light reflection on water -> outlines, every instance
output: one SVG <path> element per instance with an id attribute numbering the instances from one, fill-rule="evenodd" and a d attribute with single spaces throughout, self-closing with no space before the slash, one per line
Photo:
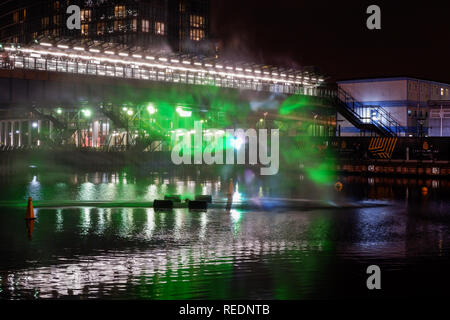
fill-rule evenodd
<path id="1" fill-rule="evenodd" d="M 362 180 L 342 178 L 344 190 L 338 194 L 332 186 L 310 186 L 303 180 L 284 189 L 272 180 L 253 180 L 248 184 L 237 178 L 234 198 L 239 201 L 251 196 L 276 196 L 314 198 L 320 190 L 329 201 L 343 198 L 358 201 L 369 199 L 389 199 L 390 206 L 347 210 L 275 211 L 250 212 L 233 209 L 229 212 L 214 209 L 207 212 L 190 212 L 185 209 L 176 209 L 170 212 L 157 212 L 149 208 L 84 208 L 38 209 L 32 240 L 28 239 L 22 209 L 0 209 L 0 299 L 89 297 L 94 298 L 167 299 L 294 299 L 368 295 L 365 289 L 365 267 L 376 262 L 399 289 L 387 286 L 383 290 L 391 295 L 426 294 L 436 283 L 427 278 L 411 287 L 406 280 L 425 274 L 440 280 L 441 285 L 447 284 L 450 246 L 448 189 L 446 182 L 418 181 Z M 202 193 L 222 197 L 227 188 L 225 178 L 198 179 L 157 176 L 142 179 L 121 174 L 69 174 L 53 178 L 42 175 L 15 182 L 5 191 L 1 200 L 24 199 L 32 192 L 38 200 L 127 200 L 150 201 L 170 193 L 182 193 L 189 196 Z M 420 195 L 422 185 L 431 187 L 428 195 Z"/>
<path id="2" fill-rule="evenodd" d="M 330 278 L 336 258 L 363 261 L 379 259 L 397 261 L 385 265 L 384 270 L 397 270 L 410 257 L 424 257 L 432 255 L 448 255 L 450 245 L 447 226 L 432 223 L 422 224 L 411 230 L 411 223 L 398 208 L 387 212 L 382 208 L 370 209 L 358 209 L 351 212 L 323 211 L 274 213 L 270 212 L 244 212 L 233 210 L 229 213 L 216 210 L 205 212 L 189 212 L 185 209 L 177 209 L 172 212 L 155 212 L 151 209 L 110 209 L 82 208 L 84 209 L 40 210 L 32 241 L 27 240 L 24 227 L 17 217 L 21 212 L 0 215 L 1 225 L 9 225 L 8 231 L 4 230 L 1 242 L 2 260 L 0 267 L 2 290 L 0 298 L 51 298 L 78 297 L 175 299 L 194 298 L 250 298 L 257 293 L 253 298 L 282 299 L 324 297 L 336 290 Z M 236 286 L 242 286 L 239 292 L 233 291 Z M 8 250 L 12 244 L 14 249 Z"/>

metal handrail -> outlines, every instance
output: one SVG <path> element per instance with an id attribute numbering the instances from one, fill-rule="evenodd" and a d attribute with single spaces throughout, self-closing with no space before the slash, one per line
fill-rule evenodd
<path id="1" fill-rule="evenodd" d="M 370 106 L 362 104 L 346 91 L 341 88 L 338 88 L 337 93 L 337 98 L 346 105 L 348 110 L 358 119 L 363 123 L 371 124 L 382 130 L 394 135 L 399 135 L 402 133 L 406 133 L 407 130 L 389 113 L 385 109 L 378 105 L 370 105 Z M 371 115 L 367 116 L 368 111 L 375 111 L 377 116 L 375 117 Z"/>

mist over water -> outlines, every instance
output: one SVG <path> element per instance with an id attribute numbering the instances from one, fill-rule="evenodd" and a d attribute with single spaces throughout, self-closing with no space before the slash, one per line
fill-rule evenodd
<path id="1" fill-rule="evenodd" d="M 450 266 L 449 205 L 448 199 L 450 184 L 444 180 L 338 177 L 345 187 L 339 193 L 333 183 L 319 184 L 302 175 L 283 172 L 273 177 L 261 177 L 249 169 L 234 173 L 223 170 L 214 176 L 195 171 L 177 175 L 173 173 L 93 172 L 42 172 L 33 170 L 25 175 L 0 177 L 0 272 L 0 299 L 66 298 L 175 299 L 310 299 L 315 298 L 423 296 L 442 292 L 450 282 L 445 270 Z M 265 211 L 233 209 L 229 212 L 213 209 L 203 212 L 190 212 L 186 209 L 176 209 L 171 212 L 156 212 L 150 208 L 122 208 L 72 207 L 36 209 L 37 218 L 31 233 L 24 221 L 24 209 L 10 204 L 23 203 L 30 194 L 37 201 L 70 200 L 75 203 L 86 201 L 152 201 L 167 194 L 181 194 L 189 199 L 198 194 L 211 194 L 215 200 L 225 198 L 230 176 L 237 184 L 234 197 L 237 203 L 256 198 L 301 199 L 324 200 L 336 205 L 334 209 L 298 210 L 273 208 Z M 382 291 L 370 293 L 366 287 L 366 268 L 372 264 L 380 265 L 382 272 Z M 339 209 L 339 203 L 369 203 L 385 204 L 381 207 Z M 422 186 L 427 186 L 427 193 L 423 194 Z"/>

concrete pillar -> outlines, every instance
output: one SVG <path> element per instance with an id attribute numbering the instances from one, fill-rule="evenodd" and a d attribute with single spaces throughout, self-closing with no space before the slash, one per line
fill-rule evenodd
<path id="1" fill-rule="evenodd" d="M 8 135 L 9 137 L 8 128 L 8 121 L 4 121 L 4 130 L 3 128 L 4 136 L 4 144 L 7 146 L 9 142 Z"/>
<path id="2" fill-rule="evenodd" d="M 99 125 L 99 121 L 94 121 L 92 125 L 92 141 L 93 139 L 92 145 L 94 148 L 99 147 L 98 144 Z"/>
<path id="3" fill-rule="evenodd" d="M 4 121 L 2 122 L 1 135 L 1 143 L 4 145 L 6 145 L 6 138 L 7 140 L 6 131 L 7 125 L 6 121 Z"/>
<path id="4" fill-rule="evenodd" d="M 52 139 L 53 123 L 52 121 L 49 121 L 49 139 Z"/>
<path id="5" fill-rule="evenodd" d="M 38 125 L 37 130 L 38 134 L 40 134 L 41 130 L 42 121 L 40 120 L 37 121 Z M 39 145 L 40 147 L 41 142 L 39 139 L 37 142 L 38 147 Z"/>
<path id="6" fill-rule="evenodd" d="M 28 120 L 28 147 L 30 147 L 32 142 L 32 121 L 30 120 Z"/>
<path id="7" fill-rule="evenodd" d="M 18 143 L 20 148 L 22 145 L 22 121 L 19 121 L 19 129 L 18 127 L 19 132 Z"/>
<path id="8" fill-rule="evenodd" d="M 14 121 L 11 121 L 10 126 L 9 137 L 10 135 L 10 146 L 14 146 Z"/>

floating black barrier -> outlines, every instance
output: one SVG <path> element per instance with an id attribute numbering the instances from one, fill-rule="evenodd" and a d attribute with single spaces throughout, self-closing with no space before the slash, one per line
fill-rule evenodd
<path id="1" fill-rule="evenodd" d="M 208 204 L 206 201 L 188 201 L 188 206 L 189 210 L 207 210 Z"/>
<path id="2" fill-rule="evenodd" d="M 204 201 L 208 203 L 212 203 L 212 196 L 210 195 L 196 195 L 195 198 L 196 201 Z"/>
<path id="3" fill-rule="evenodd" d="M 156 210 L 169 209 L 173 209 L 173 201 L 169 200 L 155 200 L 153 204 L 153 208 Z"/>

